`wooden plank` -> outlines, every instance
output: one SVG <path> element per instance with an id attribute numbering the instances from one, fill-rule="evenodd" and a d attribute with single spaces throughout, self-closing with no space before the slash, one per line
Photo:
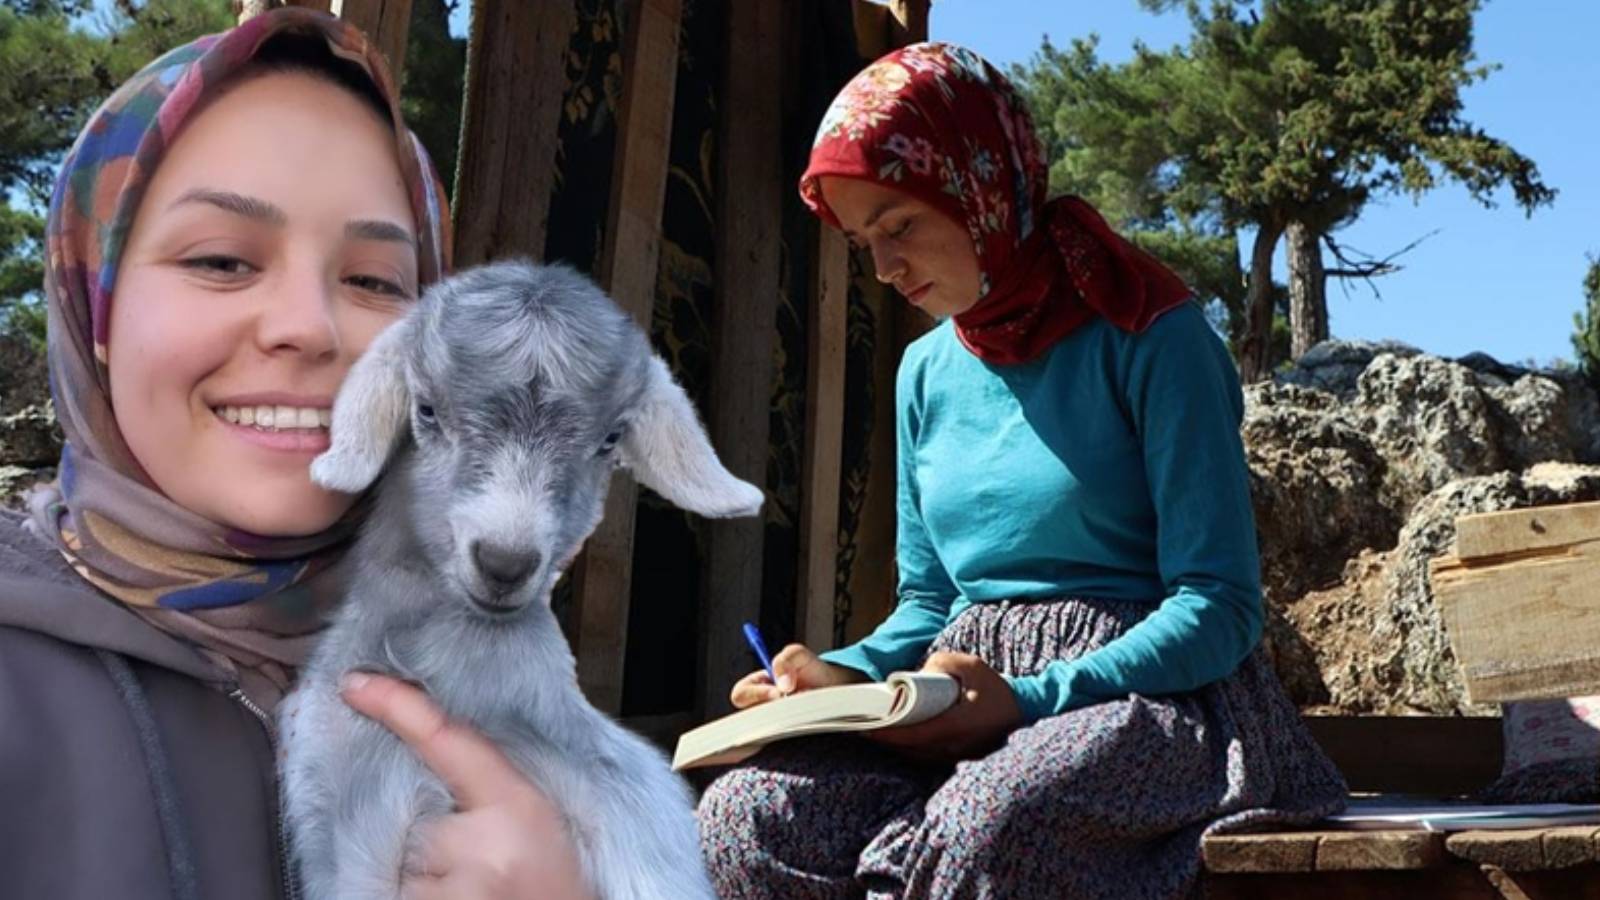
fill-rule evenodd
<path id="1" fill-rule="evenodd" d="M 1383 792 L 1445 797 L 1476 792 L 1499 776 L 1503 758 L 1501 719 L 1494 717 L 1405 716 L 1308 716 L 1303 719 L 1311 733 L 1345 777 L 1351 790 L 1359 792 Z"/>
<path id="2" fill-rule="evenodd" d="M 655 297 L 677 72 L 681 0 L 641 0 L 629 25 L 623 59 L 625 81 L 619 116 L 610 208 L 599 265 L 599 280 L 648 335 Z M 637 489 L 629 473 L 619 470 L 613 478 L 601 522 L 573 567 L 573 618 L 577 623 L 576 655 L 579 681 L 590 702 L 613 715 L 621 712 L 632 568 Z"/>
<path id="3" fill-rule="evenodd" d="M 1320 835 L 1315 832 L 1287 832 L 1283 833 L 1209 836 L 1202 841 L 1202 858 L 1206 870 L 1215 873 L 1268 873 L 1307 872 L 1315 870 L 1316 850 Z"/>
<path id="4" fill-rule="evenodd" d="M 1445 845 L 1448 852 L 1455 856 L 1481 864 L 1491 865 L 1509 871 L 1527 871 L 1545 868 L 1542 829 L 1517 829 L 1496 831 L 1467 831 L 1448 834 Z"/>
<path id="5" fill-rule="evenodd" d="M 1465 561 L 1477 558 L 1507 555 L 1600 539 L 1600 502 L 1581 503 L 1538 507 L 1469 515 L 1457 519 L 1456 556 Z"/>
<path id="6" fill-rule="evenodd" d="M 1587 825 L 1544 829 L 1542 835 L 1545 864 L 1547 868 L 1562 868 L 1592 862 L 1600 862 L 1600 827 Z"/>
<path id="7" fill-rule="evenodd" d="M 1596 838 L 1600 833 L 1600 827 L 1592 825 L 1579 826 L 1492 831 L 1470 831 L 1451 834 L 1446 838 L 1446 849 L 1453 855 L 1479 863 L 1492 865 L 1513 872 L 1562 868 L 1596 862 Z"/>
<path id="8" fill-rule="evenodd" d="M 336 16 L 362 30 L 385 55 L 395 86 L 403 85 L 403 72 L 413 0 L 331 0 L 330 11 Z"/>
<path id="9" fill-rule="evenodd" d="M 1534 551 L 1532 555 L 1481 557 L 1469 562 L 1452 556 L 1435 560 L 1432 565 L 1432 583 L 1445 629 L 1461 668 L 1470 701 L 1478 703 L 1519 699 L 1578 696 L 1600 692 L 1600 536 L 1588 540 Z"/>
<path id="10" fill-rule="evenodd" d="M 1209 875 L 1202 879 L 1201 896 L 1208 900 L 1389 900 L 1511 900 L 1475 865 L 1457 860 L 1448 867 L 1408 871 L 1294 873 L 1288 874 L 1235 874 Z M 1514 874 L 1515 889 L 1530 900 L 1600 900 L 1600 866 L 1591 865 L 1570 869 Z"/>
<path id="11" fill-rule="evenodd" d="M 813 289 L 809 304 L 808 351 L 800 545 L 801 561 L 796 633 L 806 645 L 819 650 L 834 646 L 834 612 L 838 558 L 838 531 L 843 437 L 850 246 L 841 233 L 819 221 L 815 223 L 812 283 Z"/>
<path id="12" fill-rule="evenodd" d="M 1442 865 L 1447 857 L 1444 846 L 1444 835 L 1436 832 L 1412 831 L 1354 831 L 1350 832 L 1323 832 L 1316 848 L 1316 870 L 1321 871 L 1374 870 L 1404 870 L 1425 869 Z"/>
<path id="13" fill-rule="evenodd" d="M 758 485 L 766 484 L 770 407 L 775 366 L 774 347 L 780 279 L 780 236 L 782 204 L 792 187 L 782 178 L 781 116 L 784 9 L 778 0 L 744 0 L 728 5 L 728 51 L 719 104 L 715 279 L 717 299 L 713 328 L 712 395 L 708 423 L 713 445 L 732 474 Z M 730 684 L 751 669 L 751 658 L 740 630 L 741 622 L 759 620 L 763 561 L 763 519 L 756 518 L 712 522 L 708 530 L 705 600 L 702 605 L 700 711 L 708 718 L 727 712 Z"/>
<path id="14" fill-rule="evenodd" d="M 497 257 L 517 255 L 543 258 L 550 197 L 554 184 L 559 118 L 562 106 L 567 48 L 576 19 L 574 0 L 474 0 L 468 46 L 467 79 L 460 154 L 454 198 L 456 243 L 454 263 L 463 268 Z"/>

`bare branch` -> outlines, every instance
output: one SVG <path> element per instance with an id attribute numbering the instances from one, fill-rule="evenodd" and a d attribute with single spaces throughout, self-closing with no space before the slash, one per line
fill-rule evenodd
<path id="1" fill-rule="evenodd" d="M 1426 240 L 1439 233 L 1439 229 L 1434 229 L 1411 242 L 1399 250 L 1380 259 L 1364 252 L 1341 244 L 1328 234 L 1323 235 L 1323 242 L 1342 266 L 1325 270 L 1326 276 L 1340 278 L 1346 296 L 1349 297 L 1349 287 L 1344 281 L 1358 279 L 1364 280 L 1376 299 L 1381 301 L 1382 297 L 1374 279 L 1378 277 L 1401 271 L 1404 267 L 1394 262 L 1400 257 L 1414 249 Z"/>

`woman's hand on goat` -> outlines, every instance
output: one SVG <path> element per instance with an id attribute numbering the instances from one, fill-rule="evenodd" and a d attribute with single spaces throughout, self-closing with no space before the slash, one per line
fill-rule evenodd
<path id="1" fill-rule="evenodd" d="M 1001 745 L 1008 734 L 1022 723 L 1021 712 L 1010 686 L 999 673 L 976 655 L 941 651 L 931 655 L 920 671 L 945 673 L 957 678 L 961 693 L 955 705 L 935 717 L 916 724 L 867 732 L 864 736 L 916 759 L 940 763 L 981 757 Z"/>
<path id="2" fill-rule="evenodd" d="M 739 680 L 733 687 L 730 697 L 733 706 L 741 709 L 767 702 L 789 694 L 813 688 L 863 682 L 869 680 L 865 674 L 856 670 L 822 661 L 813 651 L 801 644 L 788 644 L 772 660 L 772 668 L 778 679 L 776 685 L 765 670 L 757 670 Z"/>
<path id="3" fill-rule="evenodd" d="M 456 801 L 456 811 L 428 823 L 413 841 L 414 852 L 406 861 L 401 893 L 406 900 L 432 900 L 436 898 L 591 898 L 562 815 L 535 785 L 528 781 L 494 744 L 472 729 L 450 719 L 423 691 L 396 679 L 356 672 L 346 678 L 340 693 L 352 708 L 380 723 L 401 738 L 446 785 Z"/>

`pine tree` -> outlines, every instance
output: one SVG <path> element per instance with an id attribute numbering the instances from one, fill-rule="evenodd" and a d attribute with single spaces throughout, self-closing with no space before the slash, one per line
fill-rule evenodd
<path id="1" fill-rule="evenodd" d="M 1593 384 L 1600 390 L 1600 258 L 1590 256 L 1590 265 L 1582 284 L 1585 301 L 1585 308 L 1574 315 L 1574 331 L 1572 342 L 1579 367 Z"/>
<path id="2" fill-rule="evenodd" d="M 1273 313 L 1280 300 L 1271 281 L 1271 261 L 1280 239 L 1290 236 L 1290 314 L 1296 355 L 1327 334 L 1325 278 L 1370 276 L 1386 270 L 1382 264 L 1322 266 L 1322 248 L 1337 230 L 1355 220 L 1372 197 L 1397 192 L 1419 197 L 1446 179 L 1458 181 L 1477 199 L 1491 206 L 1498 189 L 1509 186 L 1518 205 L 1528 212 L 1554 199 L 1531 160 L 1462 119 L 1461 90 L 1493 71 L 1474 62 L 1471 28 L 1480 0 L 1140 0 L 1149 9 L 1185 8 L 1194 29 L 1187 46 L 1160 53 L 1141 46 L 1129 63 L 1111 67 L 1096 60 L 1092 42 L 1078 42 L 1066 53 L 1043 50 L 1023 76 L 1040 117 L 1051 122 L 1051 141 L 1063 183 L 1086 188 L 1129 222 L 1213 238 L 1254 230 L 1238 340 L 1241 369 L 1251 379 L 1270 370 Z"/>

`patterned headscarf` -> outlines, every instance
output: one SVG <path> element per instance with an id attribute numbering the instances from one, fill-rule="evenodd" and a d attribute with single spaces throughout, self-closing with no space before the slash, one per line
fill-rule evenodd
<path id="1" fill-rule="evenodd" d="M 327 570 L 350 537 L 359 516 L 354 512 L 326 531 L 305 537 L 261 537 L 218 525 L 175 503 L 157 489 L 125 443 L 112 410 L 106 348 L 120 256 L 140 201 L 166 149 L 187 118 L 247 66 L 269 39 L 288 34 L 324 39 L 334 56 L 360 66 L 390 109 L 400 162 L 418 229 L 419 276 L 426 285 L 447 271 L 450 236 L 444 191 L 421 144 L 402 123 L 397 92 L 379 52 L 360 31 L 324 13 L 288 6 L 256 17 L 226 32 L 208 36 L 164 54 L 119 88 L 92 117 L 64 162 L 51 203 L 47 228 L 48 357 L 52 392 L 65 440 L 57 481 L 30 496 L 32 523 L 87 580 L 158 626 L 193 642 L 214 662 L 238 675 L 247 692 L 270 706 L 284 690 L 335 596 Z"/>
<path id="2" fill-rule="evenodd" d="M 1160 314 L 1191 295 L 1181 279 L 1149 255 L 1114 233 L 1094 208 L 1078 197 L 1063 197 L 1046 202 L 1047 168 L 1026 107 L 1006 77 L 971 50 L 948 43 L 919 43 L 891 52 L 862 71 L 843 88 L 824 116 L 799 187 L 803 201 L 830 225 L 841 226 L 822 196 L 819 177 L 829 175 L 869 180 L 920 199 L 969 229 L 980 268 L 980 300 L 974 307 L 954 317 L 956 331 L 963 344 L 982 359 L 998 363 L 1020 363 L 1037 357 L 1061 337 L 1097 315 L 1128 331 L 1141 331 Z"/>

